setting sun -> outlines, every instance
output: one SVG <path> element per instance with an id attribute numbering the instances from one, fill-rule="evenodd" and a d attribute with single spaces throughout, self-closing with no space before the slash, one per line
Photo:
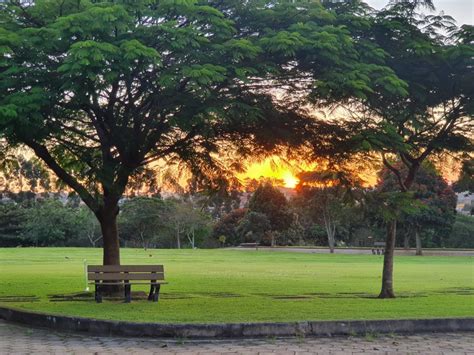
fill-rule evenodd
<path id="1" fill-rule="evenodd" d="M 288 188 L 295 188 L 299 182 L 299 180 L 290 172 L 288 171 L 283 174 L 283 176 L 284 186 Z"/>
<path id="2" fill-rule="evenodd" d="M 291 164 L 277 157 L 272 157 L 260 162 L 249 163 L 245 172 L 246 173 L 239 174 L 239 179 L 254 179 L 259 180 L 263 178 L 269 178 L 275 180 L 274 184 L 288 188 L 295 188 L 299 181 L 297 177 L 295 176 L 303 164 L 298 164 L 294 162 Z"/>

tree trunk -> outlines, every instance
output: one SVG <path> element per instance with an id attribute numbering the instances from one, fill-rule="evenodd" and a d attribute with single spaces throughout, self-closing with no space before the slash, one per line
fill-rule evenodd
<path id="1" fill-rule="evenodd" d="M 333 235 L 329 235 L 331 236 L 328 236 L 328 241 L 330 252 L 330 253 L 334 253 L 335 244 L 334 240 L 334 236 Z"/>
<path id="2" fill-rule="evenodd" d="M 178 230 L 176 237 L 177 237 L 177 248 L 180 249 L 181 249 L 180 236 L 180 234 Z"/>
<path id="3" fill-rule="evenodd" d="M 396 238 L 396 226 L 397 222 L 395 220 L 388 223 L 387 228 L 387 232 L 385 249 L 382 280 L 382 288 L 380 293 L 378 297 L 383 299 L 386 298 L 395 298 L 393 287 L 393 275 L 394 253 Z"/>
<path id="4" fill-rule="evenodd" d="M 117 224 L 118 206 L 118 200 L 106 201 L 105 205 L 101 209 L 97 215 L 101 228 L 103 239 L 103 265 L 120 265 L 120 248 Z M 102 292 L 107 295 L 117 295 L 122 292 L 123 288 L 119 286 L 111 285 L 106 285 L 100 288 Z"/>
<path id="5" fill-rule="evenodd" d="M 404 249 L 408 250 L 409 248 L 409 237 L 408 232 L 406 235 L 405 233 L 404 240 Z"/>
<path id="6" fill-rule="evenodd" d="M 331 221 L 329 214 L 323 213 L 323 216 L 326 230 L 328 239 L 328 243 L 330 251 L 330 253 L 334 253 L 335 243 L 335 224 L 332 224 Z"/>
<path id="7" fill-rule="evenodd" d="M 100 221 L 101 229 L 103 237 L 103 265 L 120 265 L 120 250 L 118 234 L 117 221 L 117 217 L 116 213 L 104 212 Z"/>
<path id="8" fill-rule="evenodd" d="M 418 232 L 418 231 L 415 232 L 416 246 L 416 255 L 422 256 L 422 245 L 420 236 Z"/>

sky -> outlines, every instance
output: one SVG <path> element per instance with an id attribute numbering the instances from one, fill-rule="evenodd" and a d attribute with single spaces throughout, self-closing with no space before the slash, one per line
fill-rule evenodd
<path id="1" fill-rule="evenodd" d="M 433 13 L 438 13 L 443 10 L 445 14 L 453 17 L 457 22 L 459 26 L 465 24 L 474 25 L 474 0 L 434 0 L 434 4 L 437 10 Z M 384 7 L 388 2 L 388 0 L 365 0 L 369 5 L 377 9 Z"/>

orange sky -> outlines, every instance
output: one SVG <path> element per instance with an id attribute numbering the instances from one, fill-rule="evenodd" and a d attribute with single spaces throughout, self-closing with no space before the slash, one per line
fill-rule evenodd
<path id="1" fill-rule="evenodd" d="M 296 177 L 299 172 L 306 171 L 317 170 L 317 165 L 310 166 L 304 163 L 299 163 L 295 161 L 288 162 L 276 156 L 275 156 L 260 162 L 247 163 L 247 170 L 243 173 L 237 174 L 237 177 L 243 182 L 248 178 L 258 180 L 262 178 L 270 178 L 280 180 L 282 181 L 282 185 L 288 188 L 294 188 L 299 182 L 298 178 Z M 438 169 L 440 169 L 444 177 L 451 183 L 457 179 L 459 172 L 459 163 L 451 159 L 446 159 L 442 161 L 436 162 Z M 360 169 L 359 176 L 365 182 L 367 186 L 374 186 L 377 182 L 376 171 L 366 170 L 364 171 Z"/>
<path id="2" fill-rule="evenodd" d="M 250 163 L 245 173 L 238 174 L 238 178 L 242 180 L 246 179 L 246 178 L 259 180 L 261 178 L 270 178 L 282 180 L 285 187 L 292 188 L 296 187 L 299 181 L 296 176 L 301 170 L 308 170 L 308 166 L 302 165 L 295 162 L 292 162 L 291 166 L 277 157 L 273 157 L 267 159 L 262 162 Z"/>

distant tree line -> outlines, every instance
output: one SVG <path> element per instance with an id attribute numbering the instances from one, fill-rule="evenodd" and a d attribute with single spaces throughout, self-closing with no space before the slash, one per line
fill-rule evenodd
<path id="1" fill-rule="evenodd" d="M 455 213 L 456 194 L 431 163 L 425 163 L 415 179 L 413 193 L 405 195 L 397 194 L 395 177 L 386 168 L 379 172 L 378 184 L 372 188 L 366 188 L 353 176 L 329 171 L 321 172 L 308 172 L 300 174 L 300 182 L 291 198 L 287 198 L 271 181 L 252 182 L 247 186 L 249 198 L 246 203 L 241 191 L 234 190 L 230 193 L 220 192 L 209 194 L 190 192 L 165 199 L 155 193 L 147 197 L 137 197 L 132 193 L 121 201 L 118 222 L 120 233 L 120 244 L 127 247 L 154 248 L 204 248 L 237 246 L 242 243 L 253 242 L 268 246 L 289 245 L 307 245 L 328 246 L 332 253 L 337 246 L 371 247 L 374 241 L 384 241 L 386 221 L 396 209 L 399 223 L 397 242 L 398 247 L 417 247 L 417 254 L 422 254 L 422 247 L 439 248 L 447 247 L 460 248 L 474 248 L 474 217 Z M 29 191 L 15 192 L 8 190 L 8 184 L 3 186 L 0 207 L 0 246 L 6 247 L 27 246 L 77 246 L 102 247 L 102 235 L 100 226 L 95 217 L 76 194 L 36 192 L 35 186 L 46 186 L 47 173 L 33 175 L 29 167 L 36 166 L 26 159 L 20 161 L 23 174 L 37 178 L 23 178 L 23 184 Z M 462 174 L 459 181 L 452 185 L 455 189 L 468 179 Z M 40 165 L 33 170 L 43 171 Z"/>
<path id="2" fill-rule="evenodd" d="M 296 189 L 296 195 L 288 200 L 279 189 L 267 183 L 259 186 L 254 193 L 249 202 L 248 208 L 237 209 L 219 219 L 213 229 L 214 237 L 223 241 L 225 245 L 233 246 L 248 242 L 258 242 L 263 245 L 309 245 L 328 246 L 332 253 L 336 246 L 372 246 L 374 241 L 384 241 L 386 222 L 395 212 L 399 221 L 397 247 L 416 247 L 418 255 L 422 253 L 422 246 L 433 248 L 455 247 L 474 248 L 474 217 L 455 214 L 456 194 L 430 163 L 425 163 L 414 181 L 413 193 L 402 195 L 396 192 L 396 183 L 392 174 L 385 168 L 380 172 L 378 184 L 373 188 L 363 188 L 354 181 L 347 181 L 348 177 L 330 172 L 307 173 L 301 174 L 302 181 Z"/>
<path id="3" fill-rule="evenodd" d="M 0 203 L 0 247 L 16 247 L 21 246 L 28 247 L 63 246 L 102 247 L 102 236 L 99 223 L 87 207 L 79 203 L 79 199 L 75 196 L 71 196 L 66 199 L 52 195 L 48 197 L 22 193 L 18 195 L 13 199 Z M 122 246 L 146 248 L 213 247 L 217 246 L 217 242 L 211 239 L 212 224 L 210 215 L 199 210 L 189 201 L 174 199 L 163 200 L 157 197 L 136 197 L 129 199 L 125 199 L 121 204 L 121 212 L 119 218 L 119 226 L 121 233 L 120 242 Z"/>

